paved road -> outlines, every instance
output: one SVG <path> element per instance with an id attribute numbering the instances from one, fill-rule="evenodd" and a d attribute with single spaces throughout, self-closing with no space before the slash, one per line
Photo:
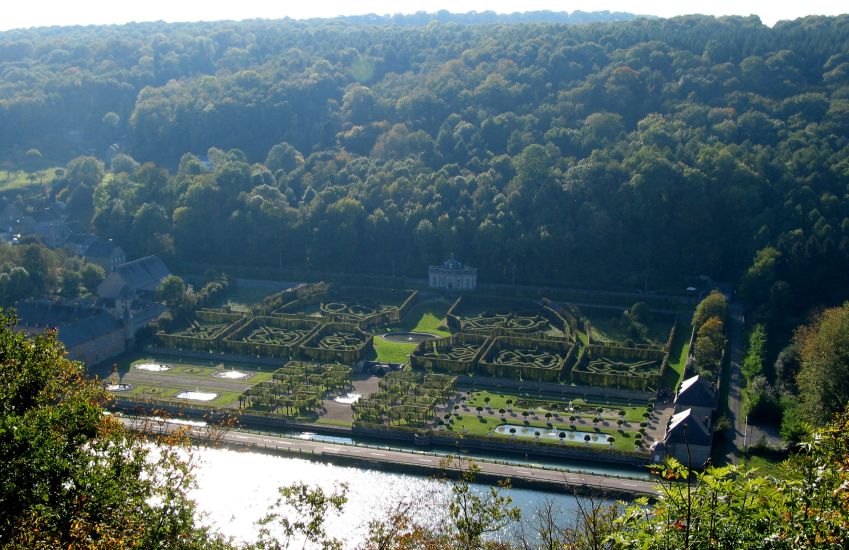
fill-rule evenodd
<path id="1" fill-rule="evenodd" d="M 348 459 L 363 463 L 403 465 L 421 474 L 430 475 L 467 467 L 469 461 L 456 459 L 446 468 L 444 463 L 445 457 L 421 452 L 388 450 L 283 437 L 269 434 L 232 430 L 217 434 L 213 437 L 221 443 L 276 452 L 305 455 L 327 459 Z M 475 463 L 480 467 L 481 477 L 511 478 L 517 486 L 523 483 L 555 489 L 572 487 L 587 490 L 610 491 L 634 495 L 657 495 L 656 483 L 647 481 L 545 469 L 522 465 L 500 464 L 480 461 Z M 142 428 L 151 433 L 180 427 L 179 425 L 156 422 L 146 422 Z M 202 440 L 211 437 L 205 428 L 196 428 L 190 435 Z M 138 420 L 121 418 L 128 426 L 139 428 Z"/>
<path id="2" fill-rule="evenodd" d="M 745 412 L 741 410 L 742 389 L 744 385 L 744 379 L 741 367 L 744 356 L 743 326 L 744 322 L 742 310 L 739 306 L 732 306 L 729 311 L 730 331 L 729 351 L 730 349 L 728 408 L 730 418 L 733 422 L 734 430 L 733 438 L 729 435 L 723 449 L 723 456 L 726 461 L 736 464 L 738 460 L 738 453 L 746 447 L 746 419 Z"/>

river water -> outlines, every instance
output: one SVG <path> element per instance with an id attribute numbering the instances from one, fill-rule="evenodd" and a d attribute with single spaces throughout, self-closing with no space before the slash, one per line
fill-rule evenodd
<path id="1" fill-rule="evenodd" d="M 256 521 L 263 517 L 278 497 L 278 488 L 300 482 L 319 486 L 329 493 L 342 483 L 347 484 L 347 503 L 341 515 L 328 518 L 327 525 L 331 535 L 344 541 L 344 548 L 355 548 L 366 538 L 369 520 L 384 517 L 393 506 L 403 502 L 412 503 L 412 515 L 425 525 L 435 525 L 445 518 L 451 490 L 446 483 L 423 477 L 310 461 L 305 459 L 217 448 L 200 447 L 192 449 L 197 485 L 189 494 L 197 501 L 203 522 L 236 541 L 248 542 L 255 540 L 257 529 Z M 532 520 L 536 508 L 551 500 L 560 511 L 560 518 L 568 522 L 574 517 L 577 505 L 576 497 L 564 494 L 511 488 L 509 493 L 525 520 Z M 489 491 L 488 486 L 476 485 L 478 491 Z M 502 533 L 506 537 L 516 533 Z"/>

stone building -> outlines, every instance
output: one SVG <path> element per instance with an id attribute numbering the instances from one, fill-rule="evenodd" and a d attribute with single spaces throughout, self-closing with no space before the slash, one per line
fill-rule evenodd
<path id="1" fill-rule="evenodd" d="M 152 255 L 118 265 L 99 285 L 97 291 L 98 296 L 103 299 L 138 298 L 153 299 L 158 286 L 171 272 L 158 256 Z"/>
<path id="2" fill-rule="evenodd" d="M 96 264 L 105 269 L 107 273 L 115 270 L 120 265 L 126 262 L 126 255 L 121 247 L 113 243 L 111 239 L 107 240 L 94 235 L 86 234 L 72 234 L 65 244 L 65 248 L 71 253 L 80 256 L 90 263 Z"/>
<path id="3" fill-rule="evenodd" d="M 698 374 L 683 381 L 677 394 L 674 401 L 674 411 L 679 412 L 689 409 L 692 410 L 692 414 L 702 422 L 707 428 L 711 428 L 712 424 L 712 417 L 717 405 L 717 399 L 716 392 L 712 384 Z"/>
<path id="4" fill-rule="evenodd" d="M 118 265 L 99 285 L 97 291 L 100 303 L 112 316 L 132 324 L 132 334 L 147 323 L 159 317 L 165 310 L 165 306 L 156 300 L 156 290 L 160 284 L 171 272 L 160 259 L 154 255 Z"/>
<path id="5" fill-rule="evenodd" d="M 477 282 L 477 269 L 469 266 L 465 266 L 452 256 L 439 266 L 429 266 L 429 286 L 432 288 L 439 288 L 449 290 L 475 290 Z"/>
<path id="6" fill-rule="evenodd" d="M 684 465 L 693 468 L 698 468 L 705 464 L 710 456 L 712 441 L 712 433 L 694 413 L 690 408 L 672 415 L 663 443 L 667 454 L 674 457 Z"/>
<path id="7" fill-rule="evenodd" d="M 127 329 L 127 325 L 101 309 L 73 304 L 53 303 L 47 300 L 23 302 L 17 305 L 18 322 L 17 329 L 29 333 L 39 333 L 49 329 L 56 329 L 60 340 L 67 350 L 69 359 L 83 362 L 89 365 L 97 364 L 124 353 L 132 336 Z"/>

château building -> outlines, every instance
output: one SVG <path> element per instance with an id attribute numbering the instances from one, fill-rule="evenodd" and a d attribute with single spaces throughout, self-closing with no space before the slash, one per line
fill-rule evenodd
<path id="1" fill-rule="evenodd" d="M 440 288 L 448 290 L 475 290 L 477 282 L 477 269 L 469 266 L 465 266 L 451 255 L 451 257 L 440 265 L 429 267 L 429 286 L 432 288 Z"/>

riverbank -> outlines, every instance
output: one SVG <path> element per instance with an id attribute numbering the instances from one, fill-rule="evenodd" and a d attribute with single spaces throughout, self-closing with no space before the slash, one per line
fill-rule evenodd
<path id="1" fill-rule="evenodd" d="M 266 433 L 257 433 L 240 430 L 231 430 L 216 433 L 215 442 L 235 449 L 242 449 L 280 455 L 293 455 L 312 460 L 331 462 L 425 476 L 456 475 L 473 461 L 480 469 L 478 479 L 483 482 L 493 483 L 509 478 L 514 486 L 540 490 L 630 499 L 642 495 L 653 496 L 657 494 L 654 482 L 593 474 L 568 472 L 561 470 L 482 460 L 471 461 L 463 456 L 449 461 L 443 456 L 422 451 L 375 448 L 285 437 Z M 195 426 L 148 419 L 142 422 L 126 416 L 122 420 L 129 426 L 149 432 L 157 433 L 185 428 L 189 437 L 206 444 L 210 443 L 209 429 Z"/>

